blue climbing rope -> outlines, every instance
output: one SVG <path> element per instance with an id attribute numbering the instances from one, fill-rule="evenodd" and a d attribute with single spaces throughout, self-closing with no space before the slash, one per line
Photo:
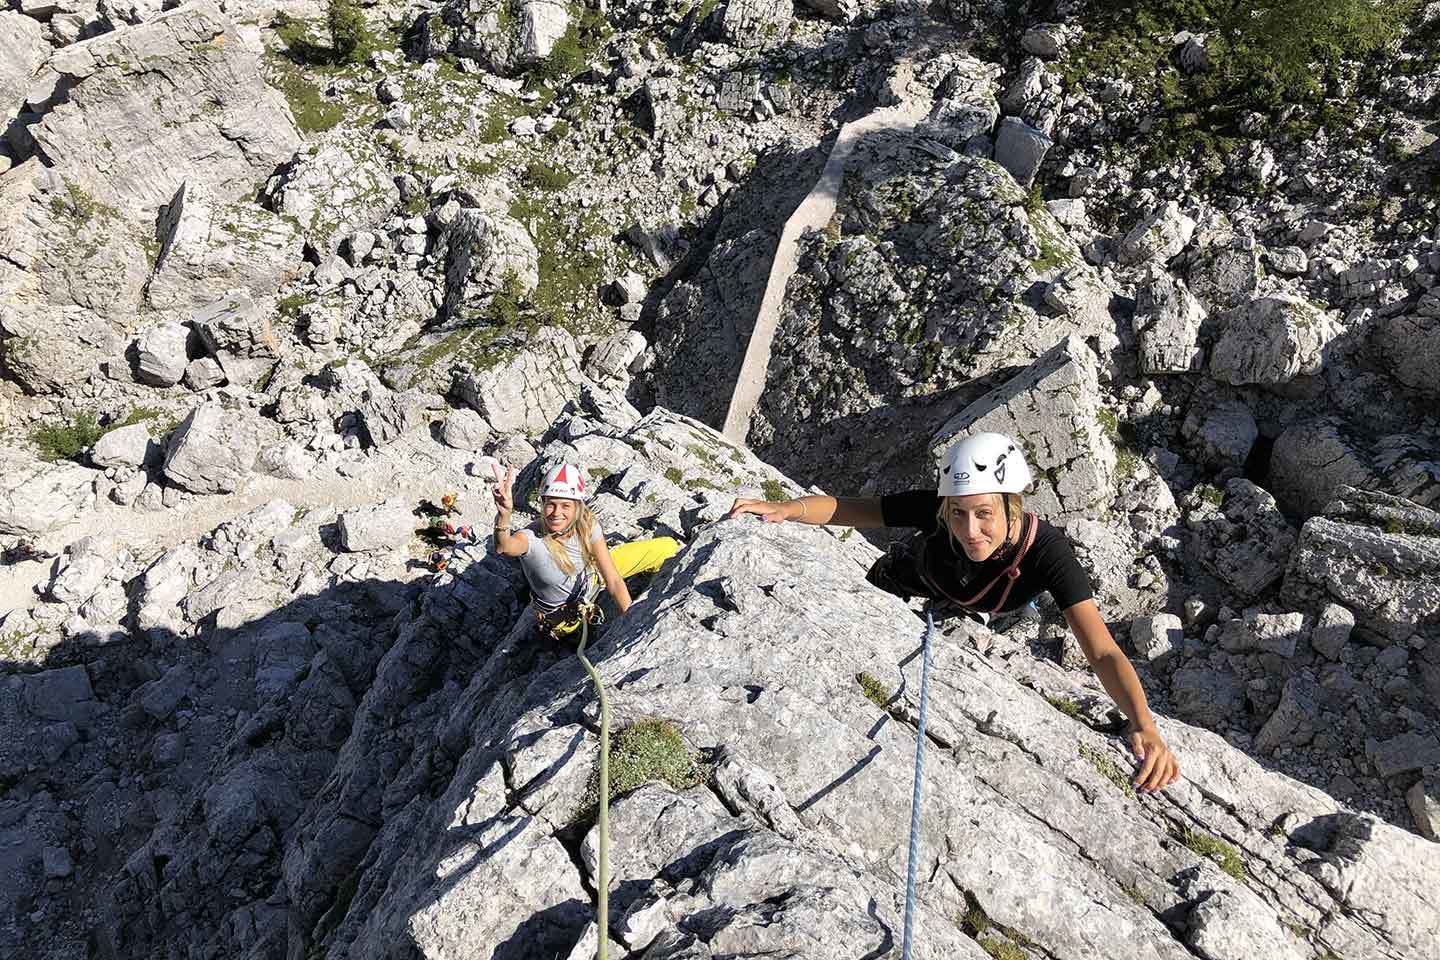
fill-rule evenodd
<path id="1" fill-rule="evenodd" d="M 934 629 L 933 611 L 926 607 L 926 630 L 922 647 L 922 667 L 911 814 L 902 949 L 902 960 L 910 960 L 911 954 L 915 892 L 919 855 L 921 796 L 923 773 L 925 741 L 926 711 L 931 641 Z"/>

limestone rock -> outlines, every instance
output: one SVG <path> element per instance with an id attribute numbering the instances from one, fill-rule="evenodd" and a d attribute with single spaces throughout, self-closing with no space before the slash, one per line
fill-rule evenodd
<path id="1" fill-rule="evenodd" d="M 1188 373 L 1200 370 L 1203 365 L 1203 351 L 1199 345 L 1200 328 L 1207 315 L 1205 310 L 1182 282 L 1173 278 L 1164 269 L 1151 269 L 1139 287 L 1133 324 L 1140 341 L 1140 367 L 1142 373 Z"/>
<path id="2" fill-rule="evenodd" d="M 1366 456 L 1355 449 L 1343 425 L 1336 418 L 1319 418 L 1304 421 L 1289 427 L 1276 439 L 1270 458 L 1271 489 L 1280 501 L 1305 516 L 1321 513 L 1342 486 L 1363 487 L 1372 486 L 1376 479 Z"/>
<path id="3" fill-rule="evenodd" d="M 1191 521 L 1192 528 L 1196 528 L 1201 561 L 1209 571 L 1246 599 L 1256 597 L 1283 577 L 1297 538 L 1295 532 L 1282 515 L 1274 498 L 1267 492 L 1247 480 L 1236 478 L 1227 483 L 1220 512 L 1200 522 Z"/>
<path id="4" fill-rule="evenodd" d="M 1245 403 L 1235 399 L 1218 401 L 1197 399 L 1188 411 L 1181 428 L 1183 435 L 1190 440 L 1192 450 L 1199 461 L 1216 466 L 1240 467 L 1246 463 L 1259 433 L 1253 413 Z"/>
<path id="5" fill-rule="evenodd" d="M 1019 185 L 1027 187 L 1032 183 L 1053 141 L 1043 133 L 1018 118 L 1007 117 L 1002 119 L 996 139 L 995 152 L 995 161 L 1011 173 Z"/>
<path id="6" fill-rule="evenodd" d="M 445 290 L 439 314 L 448 322 L 458 323 L 484 316 L 496 295 L 520 297 L 534 290 L 539 281 L 538 267 L 539 255 L 527 230 L 513 218 L 465 206 L 443 231 L 434 256 L 445 263 Z"/>
<path id="7" fill-rule="evenodd" d="M 1410 787 L 1406 794 L 1406 800 L 1418 830 L 1422 835 L 1433 841 L 1440 841 L 1440 775 L 1428 770 L 1423 777 Z"/>
<path id="8" fill-rule="evenodd" d="M 1120 260 L 1125 263 L 1138 263 L 1153 259 L 1167 261 L 1177 256 L 1190 240 L 1196 228 L 1195 220 L 1183 212 L 1175 201 L 1168 201 L 1139 222 L 1122 240 L 1118 251 Z"/>
<path id="9" fill-rule="evenodd" d="M 1298 674 L 1286 680 L 1279 705 L 1267 720 L 1256 737 L 1255 749 L 1268 755 L 1281 745 L 1302 745 L 1309 742 L 1316 732 L 1316 725 L 1320 720 L 1320 705 L 1323 695 L 1322 688 L 1311 679 Z"/>
<path id="10" fill-rule="evenodd" d="M 137 26 L 127 27 L 60 50 L 49 61 L 39 83 L 59 84 L 67 93 L 30 128 L 39 152 L 97 201 L 125 210 L 147 209 L 169 201 L 184 181 L 205 181 L 223 198 L 236 198 L 252 190 L 254 182 L 291 156 L 301 140 L 282 95 L 263 81 L 256 56 L 240 42 L 230 22 L 210 0 L 196 0 Z"/>
<path id="11" fill-rule="evenodd" d="M 441 427 L 440 438 L 446 445 L 456 449 L 474 451 L 480 451 L 493 435 L 490 426 L 481 415 L 471 408 L 466 407 L 450 411 L 446 416 Z"/>
<path id="12" fill-rule="evenodd" d="M 23 536 L 40 535 L 72 519 L 93 506 L 95 473 L 76 464 L 65 462 L 49 464 L 14 448 L 0 447 L 0 534 Z"/>
<path id="13" fill-rule="evenodd" d="M 301 226 L 305 242 L 323 257 L 335 252 L 344 238 L 355 231 L 376 225 L 399 201 L 398 190 L 382 158 L 371 141 L 343 128 L 338 128 L 323 137 L 309 149 L 296 154 L 293 160 L 271 178 L 265 189 L 265 201 L 273 212 L 295 218 Z"/>
<path id="14" fill-rule="evenodd" d="M 7 121 L 20 110 L 35 74 L 51 53 L 51 45 L 43 38 L 43 28 L 38 21 L 16 11 L 7 10 L 0 13 L 0 121 Z"/>
<path id="15" fill-rule="evenodd" d="M 404 500 L 396 499 L 377 505 L 354 509 L 340 514 L 338 524 L 342 546 L 349 551 L 354 552 L 395 549 L 408 541 L 414 535 L 417 523 L 410 507 Z"/>
<path id="16" fill-rule="evenodd" d="M 187 346 L 190 336 L 189 327 L 179 323 L 162 323 L 150 329 L 140 336 L 136 342 L 137 364 L 136 377 L 140 382 L 162 387 L 174 386 L 183 378 L 188 363 Z"/>
<path id="17" fill-rule="evenodd" d="M 101 468 L 118 467 L 139 468 L 158 454 L 158 447 L 151 435 L 150 425 L 145 421 L 107 431 L 95 444 L 90 452 L 90 460 Z"/>
<path id="18" fill-rule="evenodd" d="M 153 307 L 183 309 L 203 306 L 238 288 L 244 288 L 253 299 L 273 297 L 281 286 L 298 275 L 301 262 L 301 239 L 290 221 L 280 218 L 253 203 L 218 200 L 206 187 L 186 181 L 159 214 L 157 228 L 161 246 L 155 270 L 146 287 L 146 298 Z"/>
<path id="19" fill-rule="evenodd" d="M 249 413 L 228 409 L 220 403 L 211 401 L 198 405 L 169 437 L 163 468 L 164 475 L 171 482 L 195 493 L 228 493 L 239 489 L 253 470 L 262 439 L 259 428 Z"/>
<path id="20" fill-rule="evenodd" d="M 1319 371 L 1323 362 L 1322 350 L 1339 330 L 1327 315 L 1311 303 L 1291 296 L 1273 296 L 1253 300 L 1228 312 L 1223 319 L 1224 328 L 1211 353 L 1210 372 L 1215 378 L 1233 384 L 1283 384 L 1300 375 L 1313 375 Z"/>
<path id="21" fill-rule="evenodd" d="M 1289 562 L 1282 594 L 1287 603 L 1336 602 L 1353 612 L 1356 624 L 1398 642 L 1408 640 L 1419 626 L 1440 623 L 1440 515 L 1394 496 L 1342 487 L 1324 514 L 1307 519 Z"/>
<path id="22" fill-rule="evenodd" d="M 1005 434 L 1022 443 L 1036 480 L 1033 501 L 1038 512 L 1057 524 L 1087 516 L 1111 496 L 1116 458 L 1114 447 L 1100 422 L 1098 366 L 1094 353 L 1077 337 L 1071 336 L 1056 345 L 1023 373 L 967 406 L 931 438 L 931 454 L 937 464 L 950 444 L 963 435 L 989 431 Z"/>
<path id="23" fill-rule="evenodd" d="M 1430 396 L 1440 396 L 1440 390 L 1435 373 L 1440 364 L 1440 317 L 1420 312 L 1397 314 L 1378 321 L 1371 330 L 1371 342 L 1390 370 L 1393 376 L 1407 387 Z"/>
<path id="24" fill-rule="evenodd" d="M 1184 643 L 1184 629 L 1179 617 L 1173 614 L 1161 613 L 1150 616 L 1139 617 L 1132 621 L 1130 633 L 1131 644 L 1136 653 L 1152 663 L 1181 651 Z"/>
<path id="25" fill-rule="evenodd" d="M 615 380 L 628 380 L 636 363 L 647 347 L 644 335 L 635 330 L 626 330 L 615 334 L 599 343 L 586 361 L 584 368 L 586 375 L 598 383 Z"/>
<path id="26" fill-rule="evenodd" d="M 574 338 L 566 331 L 555 327 L 544 327 L 510 357 L 488 368 L 457 370 L 454 385 L 457 396 L 474 409 L 498 432 L 525 431 L 533 434 L 541 432 L 577 392 L 583 380 Z"/>
<path id="27" fill-rule="evenodd" d="M 726 0 L 720 13 L 719 20 L 721 36 L 733 45 L 751 49 L 766 50 L 781 44 L 787 37 L 793 13 L 793 0 Z"/>
<path id="28" fill-rule="evenodd" d="M 449 52 L 476 60 L 490 70 L 506 75 L 517 74 L 547 58 L 570 27 L 571 17 L 568 6 L 558 0 L 483 0 L 477 3 L 452 3 L 443 10 L 443 20 L 449 29 L 437 32 L 432 44 L 439 50 L 441 41 L 448 41 Z"/>

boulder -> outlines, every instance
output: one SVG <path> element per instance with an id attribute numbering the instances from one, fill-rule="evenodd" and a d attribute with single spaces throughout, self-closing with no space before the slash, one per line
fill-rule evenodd
<path id="1" fill-rule="evenodd" d="M 457 324 L 490 320 L 490 305 L 498 294 L 514 300 L 533 291 L 539 282 L 537 249 L 526 228 L 510 217 L 465 206 L 443 230 L 434 251 L 435 258 L 445 264 L 445 288 L 439 314 L 445 322 Z"/>
<path id="2" fill-rule="evenodd" d="M 1370 330 L 1370 341 L 1394 377 L 1407 387 L 1431 397 L 1440 396 L 1440 378 L 1436 378 L 1435 371 L 1440 368 L 1440 304 L 1425 312 L 1419 311 L 1399 314 L 1377 320 Z"/>
<path id="3" fill-rule="evenodd" d="M 1320 704 L 1324 695 L 1321 687 L 1308 677 L 1297 675 L 1286 680 L 1279 704 L 1256 736 L 1254 748 L 1262 754 L 1272 754 L 1277 747 L 1304 745 L 1312 739 L 1320 722 Z"/>
<path id="4" fill-rule="evenodd" d="M 1189 242 L 1195 230 L 1196 221 L 1181 210 L 1177 202 L 1168 201 L 1137 223 L 1123 239 L 1118 249 L 1119 259 L 1125 263 L 1139 263 L 1150 260 L 1168 261 L 1178 255 Z"/>
<path id="5" fill-rule="evenodd" d="M 1343 487 L 1323 514 L 1306 520 L 1286 569 L 1282 596 L 1287 604 L 1298 608 L 1307 603 L 1336 602 L 1353 613 L 1356 625 L 1395 642 L 1406 642 L 1417 630 L 1440 623 L 1440 513 L 1383 493 Z"/>
<path id="6" fill-rule="evenodd" d="M 22 108 L 33 77 L 51 53 L 51 44 L 45 40 L 43 27 L 38 21 L 17 11 L 0 11 L 0 122 L 8 123 Z"/>
<path id="7" fill-rule="evenodd" d="M 396 499 L 380 504 L 342 512 L 337 520 L 341 544 L 346 551 L 359 552 L 397 549 L 407 543 L 415 533 L 417 522 L 409 505 L 404 500 Z"/>
<path id="8" fill-rule="evenodd" d="M 453 0 L 442 11 L 428 31 L 430 56 L 448 52 L 475 60 L 491 71 L 505 75 L 513 75 L 537 64 L 550 56 L 571 25 L 570 7 L 559 0 Z"/>
<path id="9" fill-rule="evenodd" d="M 1017 183 L 1024 187 L 1030 186 L 1053 142 L 1048 136 L 1017 117 L 1004 117 L 1001 122 L 995 144 L 995 161 L 1011 173 Z"/>
<path id="10" fill-rule="evenodd" d="M 140 422 L 108 431 L 95 443 L 90 452 L 90 459 L 97 466 L 104 468 L 115 467 L 137 469 L 159 454 L 158 447 L 151 435 L 151 425 L 147 422 Z"/>
<path id="11" fill-rule="evenodd" d="M 1273 385 L 1286 383 L 1298 376 L 1318 374 L 1323 362 L 1323 349 L 1339 331 L 1338 325 L 1319 307 L 1300 298 L 1284 295 L 1259 298 L 1228 311 L 1222 319 L 1223 331 L 1211 352 L 1210 374 L 1217 379 L 1234 385 L 1251 384 Z"/>
<path id="12" fill-rule="evenodd" d="M 950 444 L 963 435 L 987 431 L 1005 434 L 1023 445 L 1036 480 L 1031 500 L 1037 513 L 1058 524 L 1091 515 L 1112 498 L 1116 455 L 1114 446 L 1102 424 L 1097 358 L 1080 338 L 1072 335 L 1054 346 L 1024 372 L 976 400 L 951 419 L 931 438 L 930 449 L 934 462 L 939 463 Z"/>
<path id="13" fill-rule="evenodd" d="M 1197 372 L 1203 367 L 1203 351 L 1199 345 L 1200 329 L 1208 314 L 1182 281 L 1174 279 L 1165 269 L 1152 268 L 1138 288 L 1133 323 L 1134 330 L 1140 340 L 1140 370 L 1145 374 Z"/>
<path id="14" fill-rule="evenodd" d="M 1246 600 L 1257 597 L 1284 577 L 1297 536 L 1279 509 L 1274 497 L 1248 480 L 1236 478 L 1226 484 L 1221 505 L 1199 515 L 1193 512 L 1188 522 L 1197 535 L 1194 546 L 1206 569 Z"/>
<path id="15" fill-rule="evenodd" d="M 645 351 L 647 344 L 643 334 L 636 330 L 625 330 L 612 335 L 596 345 L 584 365 L 584 373 L 597 383 L 615 380 L 628 380 L 637 361 Z"/>
<path id="16" fill-rule="evenodd" d="M 467 407 L 448 412 L 441 426 L 440 439 L 446 445 L 459 450 L 480 451 L 493 435 L 490 426 L 482 416 L 473 409 Z"/>
<path id="17" fill-rule="evenodd" d="M 162 469 L 167 480 L 187 490 L 198 493 L 230 493 L 240 488 L 254 469 L 261 442 L 260 427 L 249 412 L 228 409 L 220 403 L 212 401 L 197 406 L 170 436 Z"/>
<path id="18" fill-rule="evenodd" d="M 240 287 L 253 299 L 273 298 L 282 285 L 299 275 L 301 262 L 301 238 L 292 223 L 250 202 L 220 200 L 204 185 L 185 182 L 159 214 L 156 230 L 161 246 L 155 270 L 146 287 L 146 300 L 154 307 L 164 309 L 191 309 L 204 306 Z"/>
<path id="19" fill-rule="evenodd" d="M 1219 467 L 1241 467 L 1246 463 L 1259 433 L 1258 426 L 1249 407 L 1238 399 L 1197 398 L 1188 411 L 1181 427 L 1181 432 L 1190 442 L 1190 448 L 1199 462 Z"/>
<path id="20" fill-rule="evenodd" d="M 768 50 L 786 41 L 793 15 L 793 0 L 726 0 L 719 14 L 720 35 L 727 43 L 747 49 Z"/>
<path id="21" fill-rule="evenodd" d="M 71 520 L 92 506 L 95 498 L 94 485 L 97 474 L 77 464 L 66 462 L 46 463 L 25 452 L 0 446 L 0 535 L 33 536 L 45 533 Z"/>
<path id="22" fill-rule="evenodd" d="M 1160 613 L 1149 616 L 1139 617 L 1132 621 L 1130 633 L 1131 644 L 1136 653 L 1148 661 L 1153 662 L 1181 652 L 1184 642 L 1184 630 L 1180 618 L 1174 614 Z"/>
<path id="23" fill-rule="evenodd" d="M 1374 485 L 1376 478 L 1368 457 L 1355 448 L 1347 430 L 1338 418 L 1324 417 L 1300 422 L 1286 428 L 1275 441 L 1270 458 L 1270 488 L 1280 502 L 1303 517 L 1322 512 L 1341 486 L 1366 487 Z"/>
<path id="24" fill-rule="evenodd" d="M 168 387 L 177 384 L 183 378 L 189 361 L 187 347 L 190 337 L 190 330 L 186 325 L 174 322 L 166 322 L 152 327 L 136 340 L 136 380 L 153 386 Z"/>
<path id="25" fill-rule="evenodd" d="M 1406 793 L 1406 800 L 1417 828 L 1421 835 L 1433 841 L 1440 841 L 1440 767 L 1433 770 L 1427 770 L 1420 780 L 1413 784 Z"/>

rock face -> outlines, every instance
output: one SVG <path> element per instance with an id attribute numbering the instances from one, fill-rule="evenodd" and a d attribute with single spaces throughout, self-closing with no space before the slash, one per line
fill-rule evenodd
<path id="1" fill-rule="evenodd" d="M 274 943 L 324 957 L 453 956 L 460 950 L 514 958 L 585 951 L 598 842 L 585 795 L 595 757 L 593 699 L 569 650 L 545 650 L 516 611 L 503 563 L 479 553 L 459 559 L 364 647 L 388 652 L 347 663 L 338 644 L 316 653 L 300 686 L 262 706 L 251 735 L 232 740 L 208 785 L 126 861 L 108 906 L 112 941 L 146 953 L 182 944 L 233 954 L 240 943 Z M 721 745 L 713 784 L 654 779 L 611 801 L 611 915 L 633 956 L 831 956 L 892 951 L 902 909 L 909 796 L 891 787 L 912 771 L 920 622 L 899 600 L 864 587 L 862 572 L 874 549 L 820 529 L 745 520 L 698 525 L 726 508 L 697 488 L 672 516 L 692 542 L 591 646 L 610 689 L 617 729 L 646 718 L 674 724 L 673 777 Z M 1434 957 L 1436 867 L 1421 837 L 1343 812 L 1323 794 L 1258 767 L 1215 736 L 1172 722 L 1164 731 L 1188 766 L 1163 807 L 1137 800 L 1125 786 L 1129 765 L 1119 744 L 1058 712 L 962 643 L 936 648 L 928 728 L 948 748 L 929 754 L 920 852 L 938 871 L 924 873 L 917 895 L 926 955 L 980 959 L 1025 943 L 1053 957 L 1164 958 L 1307 955 L 1290 927 L 1338 954 Z M 646 506 L 666 461 L 695 464 L 708 483 L 762 472 L 754 458 L 684 459 L 686 445 L 734 450 L 701 425 L 659 410 L 639 421 L 621 404 L 601 399 L 546 434 L 542 459 L 578 451 L 619 468 L 597 494 L 613 532 L 636 536 L 635 522 L 668 523 Z M 857 670 L 888 688 L 884 708 L 866 698 Z M 337 707 L 352 725 L 319 725 Z M 1175 810 L 1184 817 L 1186 843 L 1176 843 Z M 167 707 L 158 687 L 146 702 Z"/>
<path id="2" fill-rule="evenodd" d="M 1036 480 L 1032 501 L 1036 512 L 1057 524 L 1087 516 L 1111 498 L 1115 464 L 1115 449 L 1101 423 L 1096 356 L 1078 337 L 1072 336 L 1059 343 L 1022 374 L 975 401 L 937 432 L 931 442 L 931 453 L 937 464 L 945 451 L 958 437 L 979 432 L 998 432 L 1022 442 Z"/>
<path id="3" fill-rule="evenodd" d="M 224 198 L 236 198 L 292 154 L 301 141 L 282 96 L 263 82 L 255 55 L 239 42 L 230 23 L 209 0 L 197 0 L 138 26 L 128 27 L 58 51 L 49 61 L 42 80 L 67 91 L 30 129 L 40 154 L 99 202 L 126 209 L 153 208 L 169 201 L 186 179 L 207 182 Z M 30 101 L 47 100 L 32 88 Z"/>
<path id="4" fill-rule="evenodd" d="M 437 246 L 436 255 L 445 265 L 445 290 L 439 313 L 444 321 L 458 324 L 486 316 L 495 296 L 502 293 L 513 299 L 532 292 L 538 283 L 538 253 L 527 229 L 512 218 L 470 207 L 460 209 L 444 230 Z"/>
<path id="5" fill-rule="evenodd" d="M 454 387 L 455 394 L 475 410 L 497 431 L 541 432 L 573 396 L 583 380 L 573 336 L 560 328 L 544 327 L 526 344 L 508 358 L 487 369 L 457 371 Z"/>

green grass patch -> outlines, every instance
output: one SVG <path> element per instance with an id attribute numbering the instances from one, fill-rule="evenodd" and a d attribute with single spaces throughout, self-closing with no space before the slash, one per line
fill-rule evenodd
<path id="1" fill-rule="evenodd" d="M 880 681 L 871 675 L 863 671 L 856 674 L 855 678 L 866 698 L 882 709 L 888 709 L 888 704 L 892 696 L 891 691 Z"/>
<path id="2" fill-rule="evenodd" d="M 579 210 L 555 201 L 546 190 L 517 198 L 511 205 L 510 214 L 526 227 L 535 243 L 538 254 L 538 285 L 518 303 L 522 313 L 531 318 L 533 323 L 563 327 L 574 332 L 591 325 L 599 307 L 599 293 L 605 282 L 607 269 L 597 241 L 608 233 L 594 210 Z"/>
<path id="3" fill-rule="evenodd" d="M 1183 157 L 1199 163 L 1203 186 L 1226 174 L 1228 152 L 1242 136 L 1241 121 L 1252 111 L 1270 117 L 1274 129 L 1303 140 L 1320 128 L 1344 130 L 1358 111 L 1353 90 L 1341 97 L 1344 62 L 1367 62 L 1378 76 L 1386 72 L 1386 51 L 1421 5 L 1415 0 L 1268 0 L 1243 5 L 1225 0 L 1098 0 L 1079 18 L 1086 35 L 1064 57 L 1059 67 L 1066 86 L 1096 89 L 1105 78 L 1120 77 L 1134 83 L 1134 101 L 1158 107 L 1158 111 L 1136 109 L 1129 128 L 1120 132 L 1117 149 L 1135 149 L 1125 139 L 1140 139 L 1143 164 Z M 1171 37 L 1181 29 L 1206 34 L 1210 69 L 1192 74 L 1181 71 Z M 1152 125 L 1147 133 L 1138 131 L 1138 117 L 1151 115 Z M 1291 110 L 1282 128 L 1280 114 L 1296 104 L 1300 110 Z"/>
<path id="4" fill-rule="evenodd" d="M 1090 763 L 1102 777 L 1110 782 L 1123 793 L 1131 797 L 1135 796 L 1134 786 L 1130 777 L 1107 753 L 1083 743 L 1079 745 L 1079 755 Z"/>
<path id="5" fill-rule="evenodd" d="M 557 41 L 546 59 L 531 70 L 529 76 L 532 82 L 546 81 L 557 87 L 564 85 L 588 68 L 589 62 L 613 32 L 605 15 L 598 10 L 582 3 L 570 5 L 571 20 L 564 35 Z"/>
<path id="6" fill-rule="evenodd" d="M 1225 496 L 1224 492 L 1214 485 L 1208 484 L 1202 484 L 1195 488 L 1196 492 L 1202 501 L 1209 504 L 1217 509 L 1221 508 L 1224 502 Z"/>
<path id="7" fill-rule="evenodd" d="M 687 789 L 705 782 L 707 773 L 689 750 L 677 728 L 667 720 L 651 718 L 636 722 L 615 733 L 610 746 L 609 769 L 609 797 L 611 801 L 652 781 L 664 782 L 677 791 Z M 582 801 L 580 821 L 593 821 L 598 809 L 599 791 L 598 758 Z"/>
<path id="8" fill-rule="evenodd" d="M 568 187 L 575 177 L 564 169 L 557 168 L 541 161 L 536 160 L 529 163 L 522 175 L 523 181 L 534 187 L 549 191 L 558 191 Z"/>
<path id="9" fill-rule="evenodd" d="M 79 460 L 81 455 L 93 445 L 107 431 L 100 427 L 93 413 L 81 413 L 64 422 L 57 424 L 42 424 L 30 433 L 29 437 L 41 459 L 47 462 L 57 462 L 63 460 Z"/>
<path id="10" fill-rule="evenodd" d="M 1243 882 L 1246 876 L 1242 860 L 1237 850 L 1231 845 L 1206 833 L 1194 830 L 1187 826 L 1182 828 L 1179 837 L 1181 843 L 1196 854 L 1211 859 L 1219 865 L 1220 869 L 1235 879 Z"/>
<path id="11" fill-rule="evenodd" d="M 1050 705 L 1063 714 L 1073 719 L 1078 719 L 1081 713 L 1079 703 L 1070 697 L 1053 697 L 1045 694 L 1045 698 Z"/>
<path id="12" fill-rule="evenodd" d="M 677 486 L 682 484 L 683 480 L 683 474 L 681 470 L 673 466 L 665 469 L 663 474 L 666 479 Z"/>

